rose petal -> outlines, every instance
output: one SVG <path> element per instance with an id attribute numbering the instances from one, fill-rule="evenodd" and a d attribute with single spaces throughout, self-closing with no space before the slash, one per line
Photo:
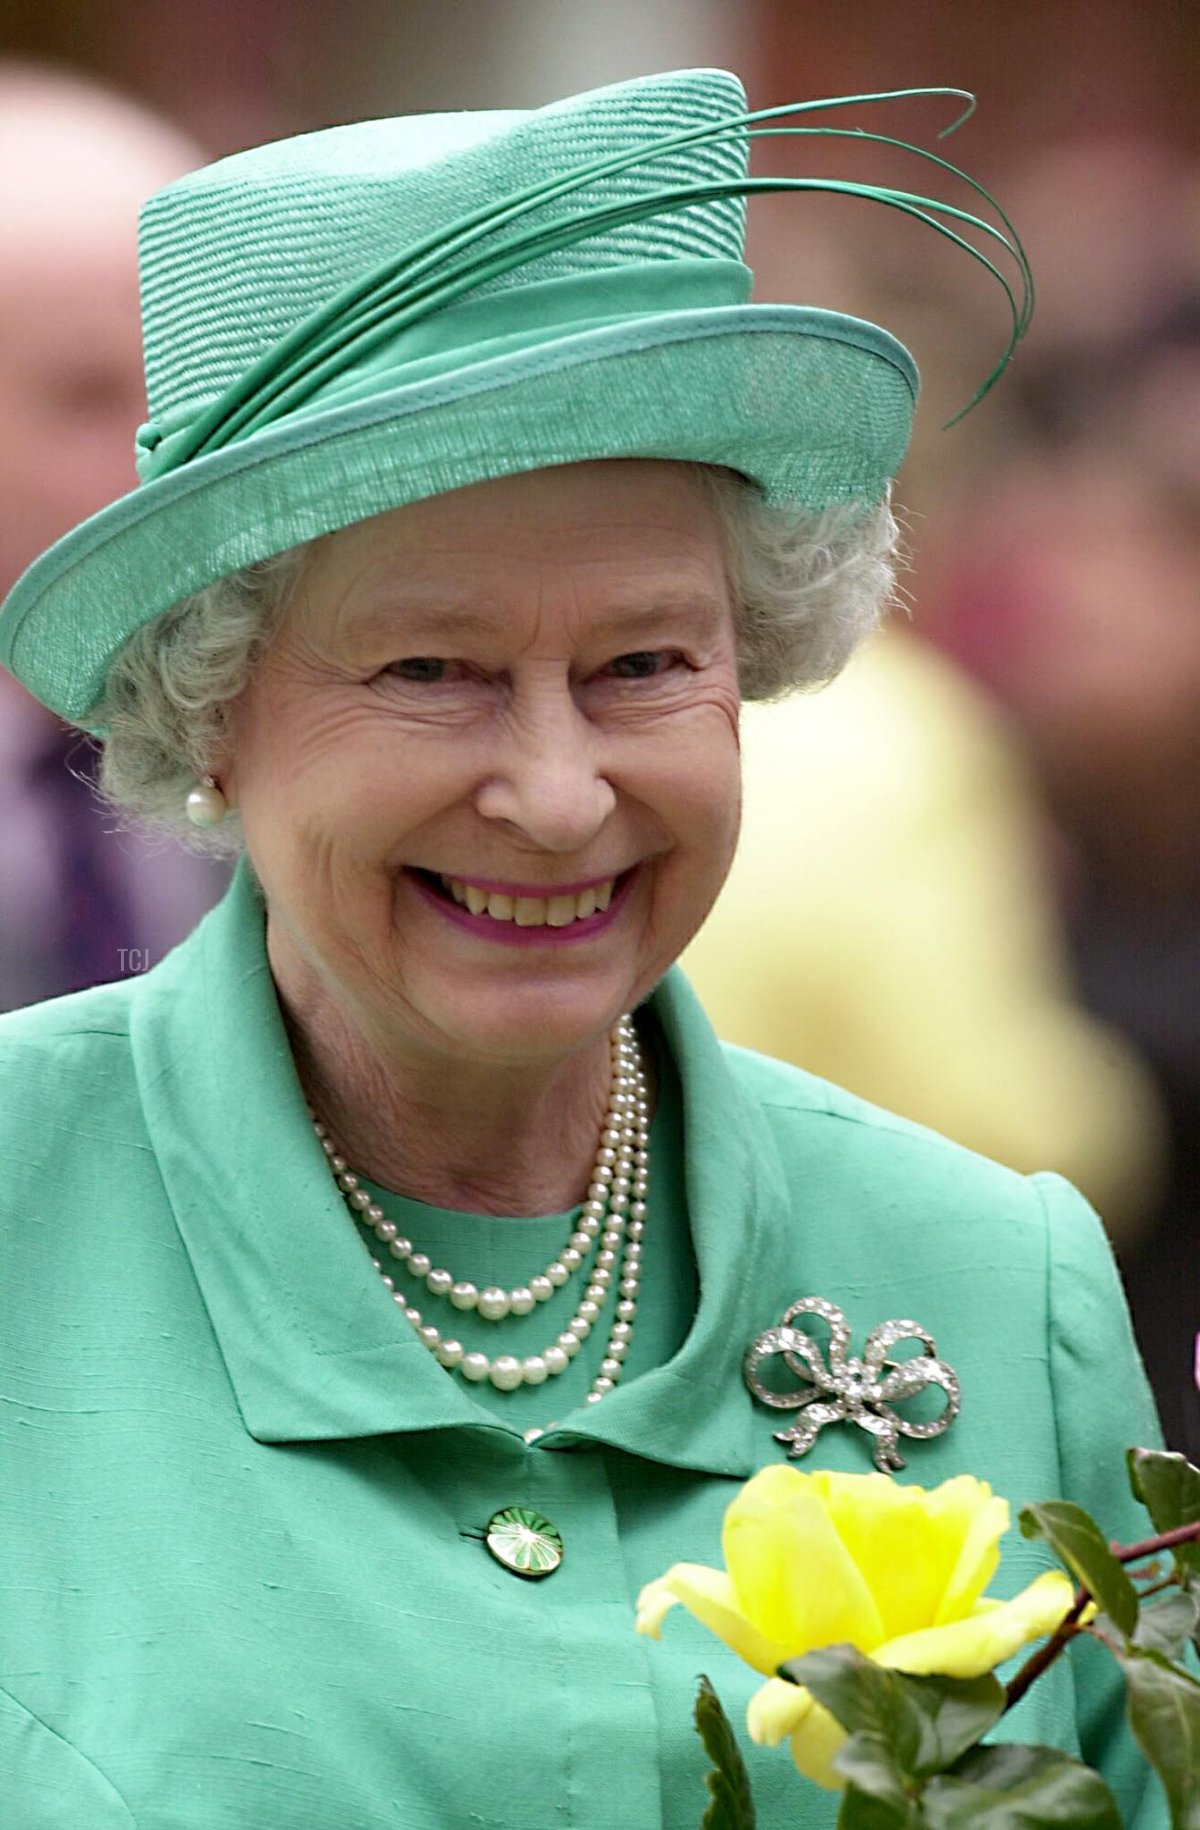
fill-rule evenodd
<path id="1" fill-rule="evenodd" d="M 972 1617 L 900 1636 L 870 1654 L 879 1664 L 914 1675 L 937 1674 L 968 1678 L 982 1675 L 1005 1661 L 1025 1643 L 1055 1630 L 1073 1604 L 1074 1589 L 1065 1574 L 1054 1571 L 1043 1574 L 1009 1602 L 982 1601 Z"/>
<path id="2" fill-rule="evenodd" d="M 842 1789 L 846 1781 L 833 1767 L 833 1759 L 847 1739 L 846 1732 L 829 1712 L 815 1700 L 806 1688 L 773 1677 L 751 1698 L 747 1711 L 747 1726 L 751 1739 L 758 1745 L 774 1746 L 790 1736 L 792 1758 L 801 1772 L 827 1789 Z"/>
<path id="3" fill-rule="evenodd" d="M 753 1668 L 764 1674 L 773 1673 L 794 1649 L 761 1633 L 744 1617 L 731 1579 L 726 1573 L 702 1565 L 679 1563 L 642 1589 L 638 1602 L 637 1630 L 659 1638 L 662 1621 L 672 1606 L 681 1604 Z"/>
<path id="4" fill-rule="evenodd" d="M 772 1676 L 752 1696 L 747 1707 L 747 1728 L 753 1742 L 758 1745 L 776 1746 L 791 1735 L 816 1702 L 808 1689 Z"/>
<path id="5" fill-rule="evenodd" d="M 985 1482 L 971 1482 L 979 1491 L 981 1502 L 969 1522 L 956 1566 L 949 1579 L 938 1610 L 930 1618 L 934 1625 L 968 1617 L 999 1565 L 999 1540 L 1010 1525 L 1010 1508 L 1005 1500 L 992 1494 Z"/>
<path id="6" fill-rule="evenodd" d="M 829 1790 L 842 1790 L 846 1782 L 844 1776 L 835 1769 L 833 1761 L 847 1739 L 846 1731 L 822 1705 L 814 1701 L 811 1709 L 791 1737 L 792 1758 L 800 1772 L 819 1785 Z"/>
<path id="7" fill-rule="evenodd" d="M 818 1646 L 848 1641 L 866 1652 L 883 1641 L 883 1627 L 869 1587 L 832 1524 L 826 1505 L 825 1477 L 774 1464 L 750 1479 L 727 1509 L 723 1538 L 725 1562 L 736 1589 L 740 1611 L 764 1637 L 787 1646 L 783 1657 L 795 1656 Z"/>
<path id="8" fill-rule="evenodd" d="M 827 1501 L 834 1526 L 869 1586 L 879 1612 L 885 1641 L 970 1611 L 990 1572 L 981 1570 L 981 1545 L 1000 1535 L 1009 1520 L 1006 1502 L 994 1500 L 987 1484 L 966 1476 L 950 1480 L 933 1490 L 900 1485 L 884 1475 L 825 1475 Z M 969 1545 L 968 1567 L 980 1577 L 978 1587 L 966 1595 L 962 1565 Z M 950 1590 L 963 1591 L 963 1600 L 955 1614 L 944 1615 L 945 1598 Z"/>
<path id="9" fill-rule="evenodd" d="M 643 1586 L 639 1594 L 636 1607 L 636 1632 L 660 1640 L 662 1623 L 667 1613 L 680 1602 L 680 1598 L 666 1577 L 658 1578 Z"/>

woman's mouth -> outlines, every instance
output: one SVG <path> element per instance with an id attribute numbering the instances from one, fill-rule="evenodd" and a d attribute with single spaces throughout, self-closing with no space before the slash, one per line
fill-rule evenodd
<path id="1" fill-rule="evenodd" d="M 467 908 L 472 915 L 486 914 L 495 921 L 513 921 L 519 927 L 547 926 L 561 928 L 608 909 L 615 886 L 616 879 L 608 879 L 579 893 L 558 893 L 547 896 L 505 894 L 451 877 L 442 877 L 438 880 L 456 903 Z"/>
<path id="2" fill-rule="evenodd" d="M 587 884 L 548 888 L 540 894 L 521 886 L 470 881 L 446 874 L 417 869 L 411 871 L 420 886 L 435 897 L 447 913 L 458 914 L 486 933 L 494 923 L 498 939 L 504 930 L 548 930 L 590 932 L 608 924 L 601 919 L 622 900 L 622 893 L 633 876 L 633 870 Z"/>

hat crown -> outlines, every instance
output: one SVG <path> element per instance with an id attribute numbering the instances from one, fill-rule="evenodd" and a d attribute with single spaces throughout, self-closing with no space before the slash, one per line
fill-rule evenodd
<path id="1" fill-rule="evenodd" d="M 390 252 L 401 251 L 480 206 L 599 159 L 669 135 L 740 116 L 747 103 L 739 80 L 725 71 L 699 70 L 635 79 L 537 109 L 414 116 L 331 128 L 233 155 L 184 178 L 148 200 L 141 221 L 142 288 L 148 398 L 152 417 L 198 408 L 219 394 L 288 332 Z M 744 200 L 725 198 L 597 233 L 578 244 L 539 256 L 515 272 L 485 283 L 480 292 L 639 262 L 680 258 L 740 259 L 744 224 Z M 590 184 L 567 199 L 540 207 L 526 219 L 530 227 L 582 208 L 626 201 L 672 186 L 736 179 L 747 169 L 748 140 L 741 134 L 715 144 L 685 146 Z"/>

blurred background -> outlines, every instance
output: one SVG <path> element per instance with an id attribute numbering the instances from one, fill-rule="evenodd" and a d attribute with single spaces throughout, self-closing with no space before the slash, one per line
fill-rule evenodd
<path id="1" fill-rule="evenodd" d="M 1067 1172 L 1097 1201 L 1114 1236 L 1170 1444 L 1200 1454 L 1194 1348 L 1200 1317 L 1200 14 L 1193 0 L 664 0 L 160 0 L 0 0 L 0 596 L 45 543 L 133 484 L 132 431 L 143 416 L 137 355 L 134 217 L 142 196 L 197 163 L 263 140 L 372 115 L 533 104 L 673 65 L 721 64 L 740 72 L 755 107 L 815 96 L 953 83 L 979 95 L 979 114 L 941 150 L 1000 197 L 1027 244 L 1040 295 L 1033 330 L 1001 384 L 958 426 L 941 430 L 998 359 L 1006 332 L 1003 300 L 986 274 L 920 225 L 847 198 L 764 199 L 751 210 L 750 253 L 761 297 L 834 307 L 883 322 L 915 352 L 926 385 L 918 433 L 898 489 L 909 546 L 905 617 L 829 693 L 747 719 L 747 841 L 732 883 L 688 961 L 722 1032 L 807 1065 L 1019 1167 Z M 90 750 L 0 676 L 0 799 L 7 838 L 0 882 L 0 1009 L 149 967 L 221 892 L 221 870 L 160 841 L 122 831 L 93 803 Z M 814 140 L 759 144 L 757 167 L 927 187 L 931 170 L 886 149 Z M 856 110 L 852 122 L 934 147 L 952 105 L 922 100 Z M 949 178 L 938 193 L 971 208 Z"/>

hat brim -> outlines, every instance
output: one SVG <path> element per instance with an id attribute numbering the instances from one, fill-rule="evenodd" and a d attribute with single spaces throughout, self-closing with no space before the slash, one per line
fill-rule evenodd
<path id="1" fill-rule="evenodd" d="M 301 415 L 182 467 L 120 499 L 62 539 L 29 568 L 0 612 L 0 658 L 39 699 L 66 718 L 85 726 L 101 699 L 111 661 L 139 626 L 217 578 L 350 523 L 480 481 L 552 466 L 604 458 L 660 458 L 719 465 L 744 474 L 772 501 L 789 501 L 817 510 L 838 502 L 881 500 L 907 448 L 917 390 L 916 368 L 906 350 L 882 328 L 851 317 L 804 307 L 754 305 L 667 314 L 575 335 L 345 405 Z"/>

